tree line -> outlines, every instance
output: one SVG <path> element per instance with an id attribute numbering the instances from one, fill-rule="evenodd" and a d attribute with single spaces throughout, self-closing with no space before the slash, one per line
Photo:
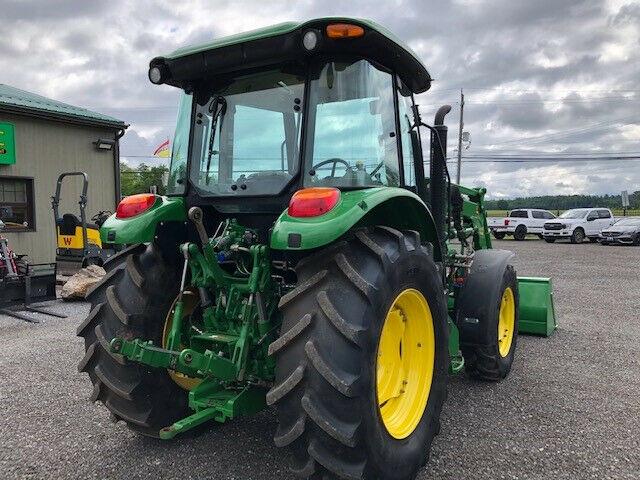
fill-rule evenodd
<path id="1" fill-rule="evenodd" d="M 485 205 L 488 210 L 510 210 L 518 208 L 535 208 L 551 210 L 565 210 L 573 208 L 588 207 L 599 207 L 615 209 L 622 209 L 622 204 L 621 195 L 560 195 L 521 197 L 510 199 L 486 200 Z M 640 209 L 640 189 L 629 194 L 629 209 Z"/>

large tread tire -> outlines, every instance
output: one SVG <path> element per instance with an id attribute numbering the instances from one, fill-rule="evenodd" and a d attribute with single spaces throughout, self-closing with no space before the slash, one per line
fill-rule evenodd
<path id="1" fill-rule="evenodd" d="M 269 348 L 277 360 L 275 385 L 267 395 L 267 403 L 277 407 L 279 423 L 274 439 L 277 446 L 290 448 L 294 458 L 294 473 L 303 478 L 324 479 L 362 479 L 395 480 L 413 478 L 420 467 L 427 462 L 432 441 L 439 430 L 439 419 L 446 392 L 447 371 L 449 362 L 448 350 L 447 310 L 441 282 L 430 250 L 421 245 L 418 232 L 402 232 L 387 227 L 359 230 L 350 238 L 301 261 L 297 267 L 298 287 L 282 297 L 279 306 L 283 314 L 282 334 Z M 396 296 L 406 288 L 417 288 L 425 297 L 432 312 L 435 334 L 435 366 L 431 388 L 425 412 L 416 429 L 405 440 L 397 440 L 389 435 L 380 417 L 376 393 L 376 362 L 379 336 L 386 314 Z"/>
<path id="2" fill-rule="evenodd" d="M 496 298 L 492 299 L 487 307 L 489 314 L 485 317 L 489 320 L 478 325 L 483 329 L 479 337 L 479 341 L 475 343 L 461 343 L 461 348 L 465 362 L 465 367 L 467 374 L 476 379 L 487 381 L 499 381 L 505 378 L 511 370 L 514 359 L 517 341 L 519 320 L 518 305 L 518 284 L 516 272 L 512 265 L 507 265 Z M 509 352 L 505 358 L 501 356 L 498 346 L 498 319 L 503 292 L 509 287 L 513 290 L 515 298 L 515 318 L 513 338 Z"/>
<path id="3" fill-rule="evenodd" d="M 154 245 L 138 245 L 123 250 L 103 264 L 108 275 L 87 293 L 86 299 L 91 302 L 91 310 L 88 316 L 77 329 L 77 334 L 85 340 L 85 354 L 78 366 L 79 371 L 88 373 L 93 385 L 90 401 L 101 401 L 111 413 L 114 421 L 124 420 L 131 429 L 148 436 L 157 436 L 161 428 L 169 425 L 188 414 L 188 394 L 172 381 L 165 370 L 150 368 L 127 360 L 109 352 L 109 341 L 115 337 L 152 339 L 155 345 L 161 345 L 163 328 L 166 316 L 177 293 L 179 281 L 179 266 L 172 265 L 165 259 Z"/>
<path id="4" fill-rule="evenodd" d="M 506 234 L 507 233 L 502 232 L 498 232 L 494 231 L 493 234 L 494 238 L 498 240 L 501 240 L 505 238 Z"/>

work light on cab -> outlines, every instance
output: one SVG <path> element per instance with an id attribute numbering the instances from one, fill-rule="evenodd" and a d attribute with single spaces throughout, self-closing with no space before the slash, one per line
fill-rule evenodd
<path id="1" fill-rule="evenodd" d="M 166 68 L 164 68 L 160 65 L 156 65 L 151 67 L 148 72 L 148 76 L 150 81 L 155 84 L 162 84 L 166 80 L 167 74 Z"/>
<path id="2" fill-rule="evenodd" d="M 137 194 L 131 196 L 125 197 L 118 205 L 116 212 L 116 218 L 122 219 L 123 218 L 128 218 L 136 216 L 148 210 L 155 204 L 157 196 L 154 194 Z"/>
<path id="3" fill-rule="evenodd" d="M 335 207 L 340 199 L 340 190 L 333 188 L 326 188 L 317 187 L 299 190 L 293 195 L 289 203 L 288 214 L 291 217 L 316 217 L 325 214 Z"/>
<path id="4" fill-rule="evenodd" d="M 318 45 L 318 38 L 319 36 L 317 30 L 307 30 L 304 34 L 302 40 L 303 45 L 305 49 L 310 52 L 314 51 Z"/>

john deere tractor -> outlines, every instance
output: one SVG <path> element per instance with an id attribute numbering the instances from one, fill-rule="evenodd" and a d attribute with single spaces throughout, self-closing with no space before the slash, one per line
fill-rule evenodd
<path id="1" fill-rule="evenodd" d="M 432 79 L 419 58 L 388 31 L 373 22 L 344 17 L 282 24 L 178 50 L 150 61 L 149 77 L 152 83 L 170 85 L 183 90 L 172 154 L 167 196 L 144 194 L 125 198 L 100 230 L 103 243 L 132 245 L 105 263 L 106 278 L 87 295 L 93 309 L 77 331 L 85 339 L 86 353 L 78 368 L 89 375 L 93 384 L 92 400 L 103 402 L 115 418 L 139 433 L 169 439 L 208 421 L 223 422 L 275 406 L 278 422 L 274 444 L 291 449 L 295 473 L 302 478 L 409 479 L 426 463 L 447 393 L 447 375 L 464 371 L 476 378 L 498 382 L 507 376 L 512 366 L 519 331 L 547 335 L 555 328 L 549 279 L 517 279 L 510 251 L 492 250 L 483 202 L 485 190 L 451 184 L 446 165 L 447 128 L 443 120 L 450 107 L 441 107 L 432 126 L 424 124 L 413 96 L 429 90 Z"/>

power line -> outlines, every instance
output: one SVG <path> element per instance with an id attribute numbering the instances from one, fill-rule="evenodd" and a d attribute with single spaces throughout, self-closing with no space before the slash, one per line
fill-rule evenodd
<path id="1" fill-rule="evenodd" d="M 636 154 L 640 154 L 640 151 L 615 151 L 611 152 L 601 151 L 571 152 L 543 152 L 525 151 L 528 153 L 494 153 L 491 151 L 487 151 L 487 155 L 504 156 L 512 157 L 523 156 L 527 157 L 547 155 L 552 156 L 570 156 L 577 155 L 581 156 L 594 155 L 617 155 Z M 477 156 L 486 156 L 481 153 L 473 153 L 469 154 L 464 158 L 469 158 Z"/>
<path id="2" fill-rule="evenodd" d="M 497 157 L 475 157 L 471 158 L 463 157 L 462 159 L 464 163 L 532 163 L 549 164 L 572 163 L 600 162 L 627 161 L 640 161 L 640 156 L 612 156 L 610 157 L 556 158 L 541 157 L 521 158 Z M 450 158 L 447 161 L 452 163 L 457 161 L 457 159 Z"/>
<path id="3" fill-rule="evenodd" d="M 612 92 L 621 93 L 640 92 L 640 89 L 555 89 L 543 88 L 527 89 L 513 88 L 491 87 L 469 87 L 463 86 L 463 88 L 470 90 L 489 91 L 512 92 L 520 92 L 537 93 L 549 91 L 580 93 L 584 93 L 603 92 L 608 93 Z M 455 88 L 437 89 L 437 91 L 459 91 L 461 87 L 457 87 Z"/>

